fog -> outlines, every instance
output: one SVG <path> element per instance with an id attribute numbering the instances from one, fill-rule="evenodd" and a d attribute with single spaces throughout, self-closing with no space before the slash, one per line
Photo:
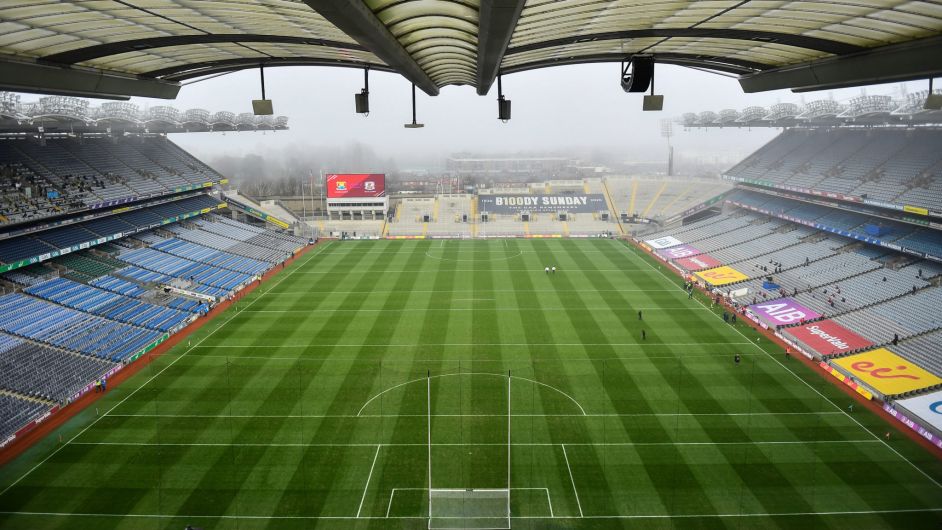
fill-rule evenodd
<path id="1" fill-rule="evenodd" d="M 623 93 L 618 82 L 619 64 L 595 64 L 548 68 L 505 76 L 503 80 L 504 95 L 513 102 L 513 119 L 505 124 L 496 119 L 496 82 L 488 96 L 478 96 L 472 86 L 445 86 L 436 98 L 417 91 L 418 121 L 425 124 L 424 129 L 405 129 L 402 124 L 411 121 L 410 83 L 398 74 L 370 72 L 371 113 L 366 118 L 354 112 L 353 95 L 362 88 L 363 70 L 316 67 L 266 68 L 266 93 L 273 101 L 276 115 L 288 115 L 290 130 L 277 132 L 201 133 L 173 135 L 172 140 L 205 160 L 225 166 L 237 159 L 252 158 L 254 167 L 220 167 L 222 171 L 276 176 L 305 170 L 369 171 L 395 169 L 439 169 L 450 154 L 461 153 L 496 156 L 559 154 L 581 158 L 587 162 L 664 160 L 667 145 L 661 135 L 661 119 L 676 119 L 684 113 L 828 98 L 845 100 L 861 93 L 861 88 L 800 95 L 787 90 L 745 95 L 734 78 L 686 68 L 659 64 L 655 80 L 656 93 L 666 95 L 663 112 L 641 112 L 641 95 Z M 675 123 L 673 143 L 678 159 L 732 164 L 779 133 L 774 129 L 685 130 Z M 213 111 L 249 112 L 251 99 L 261 98 L 258 70 L 246 70 L 186 85 L 172 104 L 181 109 L 198 107 Z M 899 84 L 870 88 L 871 93 L 898 93 Z M 141 107 L 168 103 L 162 100 L 134 99 Z M 925 88 L 914 84 L 909 90 Z"/>

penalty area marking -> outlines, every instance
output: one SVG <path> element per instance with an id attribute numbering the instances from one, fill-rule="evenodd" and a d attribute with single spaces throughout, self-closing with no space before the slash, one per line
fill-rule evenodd
<path id="1" fill-rule="evenodd" d="M 494 258 L 478 259 L 468 259 L 448 258 L 431 255 L 427 249 L 425 253 L 427 257 L 441 261 L 460 262 L 493 262 L 508 261 L 511 259 L 522 256 L 522 252 L 519 251 L 515 254 L 508 256 Z"/>
<path id="2" fill-rule="evenodd" d="M 377 445 L 376 449 L 367 480 L 363 492 L 357 513 L 356 517 L 359 518 L 362 510 L 363 504 L 365 500 L 368 490 L 371 479 L 375 466 L 382 445 Z"/>
<path id="3" fill-rule="evenodd" d="M 583 416 L 586 416 L 586 412 L 579 402 L 567 393 L 554 386 L 538 381 L 524 377 L 516 376 L 510 376 L 511 379 L 516 379 L 543 386 L 555 391 L 569 399 L 579 409 Z M 429 377 L 419 378 L 401 383 L 380 392 L 372 397 L 363 404 L 357 413 L 358 417 L 368 405 L 377 398 L 390 391 L 410 384 L 426 381 Z M 430 378 L 436 378 L 467 375 L 469 376 L 478 375 L 482 376 L 505 377 L 507 376 L 501 373 L 481 372 L 471 372 L 467 373 L 438 374 Z"/>
<path id="4" fill-rule="evenodd" d="M 548 488 L 542 487 L 513 487 L 515 488 L 509 488 L 510 493 L 516 490 L 524 490 L 539 491 L 541 490 L 545 492 L 550 514 L 549 518 L 556 518 L 553 508 L 550 494 Z M 429 491 L 428 488 L 393 488 L 391 491 L 387 507 L 385 518 L 390 518 L 391 508 L 396 490 L 397 491 Z M 449 490 L 438 489 L 435 491 L 447 491 Z M 479 489 L 475 491 L 487 491 L 489 490 Z M 505 490 L 490 490 L 493 491 L 507 491 Z M 456 491 L 467 491 L 465 490 L 453 490 Z"/>
<path id="5" fill-rule="evenodd" d="M 580 517 L 584 517 L 584 515 L 579 496 L 574 480 L 573 475 L 569 461 L 565 446 L 565 444 L 559 444 L 561 445 L 567 467 L 568 472 L 577 503 L 579 511 Z"/>

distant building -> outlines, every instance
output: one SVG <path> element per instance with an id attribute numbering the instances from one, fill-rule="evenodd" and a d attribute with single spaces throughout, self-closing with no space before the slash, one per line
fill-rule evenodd
<path id="1" fill-rule="evenodd" d="M 579 161 L 563 157 L 502 158 L 454 158 L 446 159 L 446 168 L 448 172 L 460 177 L 509 177 L 549 179 L 567 176 L 575 172 Z"/>

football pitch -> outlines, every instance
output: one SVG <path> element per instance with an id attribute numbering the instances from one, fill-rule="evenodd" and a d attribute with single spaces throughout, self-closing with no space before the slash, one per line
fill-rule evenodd
<path id="1" fill-rule="evenodd" d="M 0 529 L 182 529 L 187 525 L 209 529 L 644 528 L 939 528 L 942 523 L 942 465 L 936 457 L 896 432 L 886 442 L 887 423 L 851 401 L 842 391 L 744 325 L 732 327 L 698 298 L 688 299 L 674 274 L 622 241 L 588 240 L 451 240 L 327 242 L 315 248 L 0 471 Z"/>

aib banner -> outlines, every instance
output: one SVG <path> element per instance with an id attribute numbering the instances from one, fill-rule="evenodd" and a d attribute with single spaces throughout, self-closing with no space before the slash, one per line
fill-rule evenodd
<path id="1" fill-rule="evenodd" d="M 524 212 L 541 213 L 553 213 L 562 211 L 574 213 L 591 213 L 608 210 L 603 194 L 580 194 L 566 195 L 479 195 L 478 200 L 478 211 L 497 214 L 516 214 Z"/>
<path id="2" fill-rule="evenodd" d="M 385 174 L 328 174 L 326 178 L 327 194 L 329 198 L 360 198 L 385 197 Z"/>
<path id="3" fill-rule="evenodd" d="M 748 310 L 768 324 L 775 326 L 780 326 L 794 324 L 819 318 L 820 314 L 800 304 L 791 298 L 783 298 L 760 303 L 749 306 Z"/>
<path id="4" fill-rule="evenodd" d="M 678 259 L 697 255 L 701 254 L 701 251 L 689 245 L 684 244 L 667 248 L 663 248 L 656 251 L 660 256 L 667 260 Z"/>
<path id="5" fill-rule="evenodd" d="M 660 238 L 650 240 L 646 240 L 645 243 L 649 246 L 655 249 L 661 249 L 681 245 L 683 242 L 677 239 L 672 236 L 665 236 Z"/>
<path id="6" fill-rule="evenodd" d="M 885 395 L 895 395 L 936 385 L 942 383 L 942 379 L 928 372 L 888 350 L 884 348 L 879 348 L 864 353 L 840 358 L 833 361 L 833 363 L 858 380 L 863 382 L 872 388 Z"/>
<path id="7" fill-rule="evenodd" d="M 676 264 L 688 271 L 694 271 L 717 267 L 723 264 L 711 256 L 704 254 L 692 257 L 679 259 L 675 261 Z"/>
<path id="8" fill-rule="evenodd" d="M 694 273 L 697 277 L 713 286 L 721 286 L 737 282 L 748 279 L 748 276 L 728 266 L 724 266 L 709 270 Z"/>
<path id="9" fill-rule="evenodd" d="M 924 423 L 930 425 L 942 433 L 942 389 L 935 392 L 914 397 L 897 401 L 897 405 L 902 406 L 908 411 L 919 417 Z"/>
<path id="10" fill-rule="evenodd" d="M 821 320 L 809 324 L 787 329 L 787 333 L 793 336 L 819 354 L 824 356 L 849 352 L 871 346 L 872 342 L 830 320 Z"/>

